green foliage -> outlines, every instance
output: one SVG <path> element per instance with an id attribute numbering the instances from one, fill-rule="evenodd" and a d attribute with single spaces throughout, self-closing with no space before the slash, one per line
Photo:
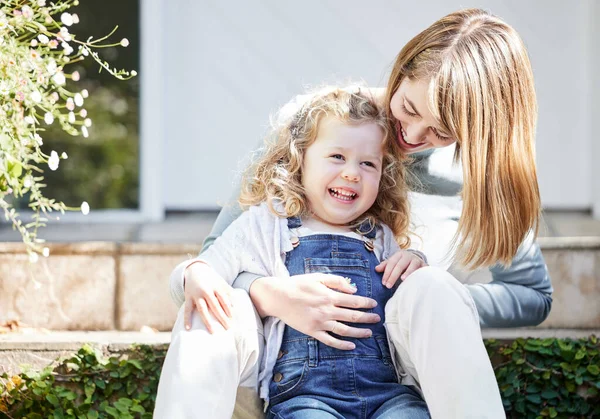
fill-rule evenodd
<path id="1" fill-rule="evenodd" d="M 74 64 L 92 60 L 104 71 L 121 80 L 128 80 L 136 75 L 135 71 L 116 70 L 98 55 L 98 48 L 128 47 L 130 41 L 124 37 L 119 43 L 106 41 L 114 32 L 97 39 L 80 40 L 69 28 L 79 22 L 79 15 L 68 13 L 69 8 L 78 5 L 78 0 L 33 1 L 17 0 L 3 0 L 0 4 L 0 210 L 6 218 L 21 235 L 33 262 L 37 261 L 38 253 L 48 255 L 48 249 L 42 247 L 43 240 L 37 237 L 38 228 L 44 226 L 51 213 L 80 209 L 68 206 L 54 198 L 47 198 L 43 192 L 46 185 L 43 174 L 46 167 L 52 171 L 57 170 L 61 161 L 68 159 L 68 153 L 42 149 L 47 129 L 54 126 L 67 134 L 88 138 L 92 122 L 84 105 L 89 94 L 87 89 L 77 90 L 76 85 L 82 75 L 77 71 L 70 71 Z M 31 222 L 23 222 L 14 204 L 26 197 L 29 209 L 34 213 Z M 86 215 L 89 211 L 89 204 L 83 201 L 80 210 Z"/>
<path id="2" fill-rule="evenodd" d="M 136 346 L 120 356 L 107 358 L 86 344 L 75 355 L 39 372 L 28 371 L 16 376 L 0 375 L 0 414 L 12 418 L 152 418 L 159 376 L 166 351 L 146 346 Z M 490 339 L 485 342 L 495 370 L 507 415 L 512 418 L 600 418 L 600 344 L 594 335 L 586 339 L 519 339 L 506 343 Z"/>
<path id="3" fill-rule="evenodd" d="M 600 345 L 595 335 L 585 339 L 574 340 L 568 339 L 518 339 L 509 343 L 500 343 L 494 340 L 487 340 L 486 345 L 495 370 L 505 408 L 509 417 L 520 418 L 600 418 Z"/>
<path id="4" fill-rule="evenodd" d="M 148 346 L 136 346 L 119 356 L 107 358 L 89 345 L 84 345 L 76 354 L 54 366 L 50 366 L 39 372 L 27 371 L 19 375 L 11 376 L 4 374 L 0 376 L 0 418 L 3 414 L 10 418 L 134 418 L 151 418 L 161 369 L 165 354 L 165 350 L 157 350 Z"/>

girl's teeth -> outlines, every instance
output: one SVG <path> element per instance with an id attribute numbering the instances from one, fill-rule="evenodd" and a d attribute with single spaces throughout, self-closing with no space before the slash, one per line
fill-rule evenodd
<path id="1" fill-rule="evenodd" d="M 356 194 L 342 190 L 334 189 L 330 189 L 330 191 L 331 195 L 339 199 L 346 200 L 350 201 L 351 200 L 355 198 Z"/>

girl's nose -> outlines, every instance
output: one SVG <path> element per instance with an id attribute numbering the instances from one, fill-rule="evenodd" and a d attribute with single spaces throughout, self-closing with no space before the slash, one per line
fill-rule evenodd
<path id="1" fill-rule="evenodd" d="M 358 182 L 360 179 L 360 177 L 357 171 L 352 169 L 350 170 L 346 170 L 342 175 L 343 179 L 344 179 L 351 182 Z"/>

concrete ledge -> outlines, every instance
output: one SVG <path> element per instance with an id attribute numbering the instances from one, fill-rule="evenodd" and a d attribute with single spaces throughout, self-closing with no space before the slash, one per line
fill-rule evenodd
<path id="1" fill-rule="evenodd" d="M 197 254 L 201 245 L 190 243 L 139 243 L 79 242 L 75 243 L 48 243 L 51 254 L 49 258 L 41 258 L 37 264 L 30 264 L 23 243 L 0 243 L 0 324 L 15 318 L 32 327 L 54 330 L 124 330 L 137 331 L 145 325 L 163 331 L 170 330 L 176 318 L 177 309 L 170 298 L 168 278 L 171 271 L 178 263 Z M 555 291 L 552 311 L 541 327 L 555 329 L 600 329 L 600 237 L 541 237 L 539 242 L 547 262 Z M 488 271 L 478 271 L 456 276 L 466 283 L 487 282 L 491 279 Z"/>

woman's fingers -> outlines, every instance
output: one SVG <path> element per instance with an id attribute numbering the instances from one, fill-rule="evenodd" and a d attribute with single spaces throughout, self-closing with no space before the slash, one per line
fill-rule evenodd
<path id="1" fill-rule="evenodd" d="M 224 293 L 217 290 L 215 294 L 222 308 L 229 319 L 233 317 L 231 300 L 230 297 L 229 293 Z"/>
<path id="2" fill-rule="evenodd" d="M 388 288 L 392 288 L 397 281 L 401 275 L 406 269 L 411 260 L 402 258 L 398 263 L 393 266 L 388 266 L 389 272 L 385 280 L 384 285 Z"/>
<path id="3" fill-rule="evenodd" d="M 343 308 L 335 308 L 332 312 L 331 319 L 339 322 L 356 323 L 365 323 L 370 324 L 377 323 L 381 321 L 381 319 L 379 315 L 375 313 L 371 313 L 363 312 L 358 310 L 354 310 Z M 351 335 L 346 335 L 340 334 L 347 337 Z M 365 337 L 364 335 L 359 337 Z"/>
<path id="4" fill-rule="evenodd" d="M 351 294 L 356 293 L 356 287 L 353 287 L 349 279 L 337 275 L 325 274 L 320 276 L 320 282 L 326 286 L 330 289 L 340 291 L 344 293 Z"/>
<path id="5" fill-rule="evenodd" d="M 331 298 L 334 305 L 338 307 L 344 307 L 354 309 L 369 309 L 373 308 L 377 306 L 377 302 L 373 299 L 366 297 L 360 296 L 350 295 L 339 293 L 335 293 Z"/>
<path id="6" fill-rule="evenodd" d="M 401 277 L 402 280 L 404 280 L 412 273 L 418 269 L 424 265 L 422 264 L 424 264 L 422 260 L 417 258 L 414 258 L 404 272 Z"/>
<path id="7" fill-rule="evenodd" d="M 313 337 L 328 346 L 341 350 L 351 350 L 355 348 L 355 344 L 354 343 L 335 338 L 327 332 L 323 331 L 318 331 L 313 334 Z"/>
<path id="8" fill-rule="evenodd" d="M 205 300 L 211 313 L 217 320 L 226 330 L 229 329 L 229 324 L 228 317 L 221 306 L 219 299 L 213 294 L 208 294 L 205 298 Z"/>
<path id="9" fill-rule="evenodd" d="M 337 335 L 345 337 L 362 338 L 367 338 L 372 336 L 372 331 L 366 328 L 362 328 L 352 327 L 338 321 L 331 320 L 333 321 L 329 321 L 326 327 L 326 330 Z"/>
<path id="10" fill-rule="evenodd" d="M 202 298 L 198 298 L 196 301 L 196 307 L 199 314 L 209 333 L 213 334 L 213 330 L 209 316 L 209 313 L 206 301 Z"/>
<path id="11" fill-rule="evenodd" d="M 380 263 L 380 264 L 375 267 L 375 270 L 378 272 L 382 272 L 384 271 L 387 264 L 388 264 L 388 260 L 385 260 Z"/>

